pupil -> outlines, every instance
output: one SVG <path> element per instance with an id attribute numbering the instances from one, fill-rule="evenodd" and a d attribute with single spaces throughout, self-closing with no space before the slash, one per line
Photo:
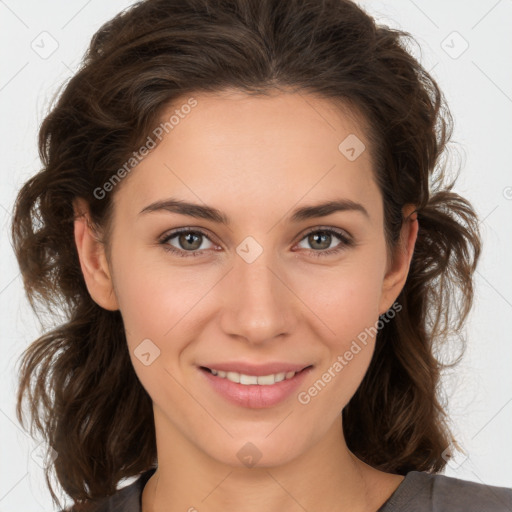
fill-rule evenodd
<path id="1" fill-rule="evenodd" d="M 195 238 L 196 240 L 196 245 L 192 247 L 188 247 L 190 249 L 196 249 L 200 246 L 200 242 L 198 245 L 197 242 L 199 240 L 199 236 L 196 235 L 192 233 L 188 233 L 184 235 L 182 235 L 182 239 L 186 240 L 185 241 L 184 248 L 185 246 L 186 248 L 188 243 L 192 243 L 193 245 L 193 240 L 189 240 Z"/>
<path id="2" fill-rule="evenodd" d="M 329 238 L 331 236 L 327 233 L 320 233 L 322 234 L 317 233 L 312 236 L 313 240 L 313 241 L 312 245 L 314 246 L 315 242 L 316 244 L 319 238 L 320 240 L 320 242 L 318 243 L 322 244 L 321 238 L 322 239 L 324 239 L 324 246 L 325 244 L 325 240 Z M 327 243 L 327 245 L 323 247 L 319 247 L 321 248 L 325 248 L 329 247 L 330 243 Z"/>

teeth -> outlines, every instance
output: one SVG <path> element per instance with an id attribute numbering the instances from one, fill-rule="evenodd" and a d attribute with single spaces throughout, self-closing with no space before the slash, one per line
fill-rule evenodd
<path id="1" fill-rule="evenodd" d="M 263 376 L 254 376 L 232 372 L 228 372 L 212 369 L 210 369 L 212 374 L 221 378 L 226 378 L 233 382 L 245 385 L 272 385 L 280 381 L 291 379 L 297 372 L 292 371 L 285 373 L 285 372 Z"/>
<path id="2" fill-rule="evenodd" d="M 246 385 L 254 385 L 258 384 L 258 377 L 256 376 L 248 376 L 250 375 L 239 374 L 239 383 Z"/>
<path id="3" fill-rule="evenodd" d="M 225 378 L 228 378 L 230 381 L 238 383 L 240 382 L 241 375 L 239 373 L 233 372 L 227 372 L 227 375 L 226 373 Z M 221 372 L 224 373 L 226 372 Z"/>

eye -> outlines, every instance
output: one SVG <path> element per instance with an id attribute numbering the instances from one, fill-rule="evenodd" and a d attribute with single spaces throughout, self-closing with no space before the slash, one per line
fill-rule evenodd
<path id="1" fill-rule="evenodd" d="M 314 257 L 327 256 L 339 253 L 345 249 L 354 245 L 353 239 L 345 232 L 341 230 L 330 228 L 315 228 L 309 231 L 301 241 L 305 240 L 314 249 L 309 251 Z M 341 242 L 331 248 L 331 245 L 336 238 Z"/>
<path id="2" fill-rule="evenodd" d="M 175 254 L 180 257 L 201 256 L 204 251 L 210 250 L 215 246 L 204 247 L 203 243 L 205 239 L 212 243 L 209 237 L 204 231 L 197 229 L 185 228 L 181 228 L 165 235 L 159 240 L 159 244 L 163 246 L 164 250 Z M 354 245 L 354 241 L 345 231 L 332 228 L 314 228 L 307 233 L 301 240 L 305 240 L 313 249 L 308 251 L 314 256 L 327 256 L 338 253 L 345 249 Z M 336 246 L 331 247 L 332 242 L 337 238 L 339 242 Z M 177 246 L 170 243 L 175 238 Z"/>
<path id="3" fill-rule="evenodd" d="M 200 256 L 202 251 L 205 250 L 212 249 L 207 247 L 202 247 L 203 238 L 211 242 L 206 233 L 200 230 L 193 230 L 189 228 L 182 228 L 182 229 L 166 234 L 159 242 L 166 251 L 176 254 L 181 257 L 196 256 Z M 177 247 L 169 242 L 174 239 L 178 239 L 176 241 L 178 247 Z"/>

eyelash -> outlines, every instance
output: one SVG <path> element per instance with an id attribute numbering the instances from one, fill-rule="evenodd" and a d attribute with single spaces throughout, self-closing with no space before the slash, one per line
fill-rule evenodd
<path id="1" fill-rule="evenodd" d="M 339 253 L 344 250 L 355 245 L 354 241 L 344 231 L 331 228 L 313 228 L 304 234 L 304 236 L 298 241 L 300 242 L 313 233 L 318 233 L 335 235 L 339 239 L 341 243 L 337 246 L 333 248 L 324 250 L 308 250 L 315 257 L 324 257 Z M 175 248 L 167 243 L 181 233 L 198 234 L 203 236 L 211 241 L 208 235 L 203 231 L 199 229 L 182 228 L 165 235 L 159 240 L 159 244 L 163 245 L 163 249 L 180 257 L 194 257 L 201 256 L 202 250 L 189 251 L 185 251 Z"/>

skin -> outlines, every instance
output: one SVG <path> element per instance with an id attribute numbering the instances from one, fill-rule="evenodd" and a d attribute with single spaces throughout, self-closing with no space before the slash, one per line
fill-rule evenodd
<path id="1" fill-rule="evenodd" d="M 361 462 L 348 449 L 343 435 L 341 413 L 363 379 L 374 350 L 373 338 L 308 405 L 300 404 L 295 393 L 277 406 L 254 410 L 232 404 L 216 393 L 199 373 L 197 364 L 242 359 L 259 363 L 278 360 L 315 365 L 300 390 L 307 390 L 350 346 L 353 340 L 392 306 L 405 283 L 419 226 L 414 216 L 404 223 L 400 245 L 390 255 L 385 241 L 382 196 L 374 180 L 369 143 L 356 117 L 344 114 L 328 100 L 308 95 L 281 92 L 268 97 L 251 97 L 236 91 L 193 95 L 199 104 L 178 124 L 117 188 L 109 253 L 89 226 L 87 204 L 76 200 L 75 239 L 88 291 L 101 307 L 122 312 L 130 353 L 137 376 L 153 400 L 159 467 L 142 492 L 142 512 L 179 511 L 358 511 L 375 512 L 400 484 L 404 477 L 379 471 Z M 139 214 L 147 205 L 172 197 L 218 208 L 232 219 L 230 227 L 168 211 Z M 369 216 L 357 211 L 343 211 L 293 224 L 290 220 L 292 209 L 340 197 L 362 204 Z M 166 242 L 179 250 L 202 253 L 196 257 L 180 257 L 168 252 L 157 242 L 162 235 L 182 226 L 207 231 L 196 245 L 176 237 Z M 307 238 L 309 228 L 331 228 L 347 231 L 356 243 L 346 247 L 334 234 L 323 245 Z M 337 147 L 350 134 L 355 134 L 368 148 L 355 160 L 350 162 Z M 247 235 L 253 237 L 264 251 L 250 265 L 235 251 Z M 145 338 L 159 348 L 160 356 L 146 367 L 133 352 Z M 248 441 L 257 447 L 262 457 L 254 467 L 246 467 L 236 455 Z M 344 247 L 339 253 L 318 257 L 312 254 L 338 246 Z M 407 205 L 403 212 L 406 218 L 415 207 Z"/>

